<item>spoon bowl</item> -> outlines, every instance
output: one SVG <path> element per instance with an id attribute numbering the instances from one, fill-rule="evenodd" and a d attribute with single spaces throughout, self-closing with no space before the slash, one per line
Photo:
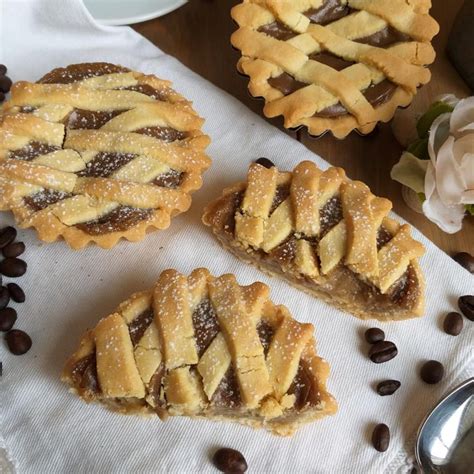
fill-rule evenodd
<path id="1" fill-rule="evenodd" d="M 418 433 L 415 449 L 416 460 L 425 474 L 437 473 L 442 474 L 466 474 L 474 472 L 474 378 L 470 378 L 458 386 L 439 402 L 422 423 Z"/>

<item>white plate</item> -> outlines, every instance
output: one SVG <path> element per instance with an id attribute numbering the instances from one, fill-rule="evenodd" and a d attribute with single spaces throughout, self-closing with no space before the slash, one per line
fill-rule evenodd
<path id="1" fill-rule="evenodd" d="M 187 0 L 84 0 L 85 5 L 96 20 L 105 25 L 123 25 L 136 23 L 144 21 L 164 15 L 178 8 L 187 3 Z"/>

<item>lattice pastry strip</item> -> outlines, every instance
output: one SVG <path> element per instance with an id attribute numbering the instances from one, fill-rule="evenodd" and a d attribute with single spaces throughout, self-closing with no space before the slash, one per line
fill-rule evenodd
<path id="1" fill-rule="evenodd" d="M 253 96 L 262 96 L 265 100 L 264 114 L 269 117 L 283 115 L 287 129 L 306 124 L 310 133 L 318 135 L 330 129 L 336 137 L 345 137 L 353 128 L 367 134 L 378 122 L 390 120 L 398 106 L 405 106 L 410 103 L 418 87 L 430 81 L 430 72 L 424 67 L 434 62 L 435 54 L 430 42 L 440 28 L 428 13 L 431 3 L 399 0 L 392 2 L 375 2 L 371 0 L 325 0 L 303 1 L 245 0 L 232 9 L 232 17 L 240 27 L 230 38 L 233 45 L 241 51 L 242 56 L 238 63 L 239 71 L 249 76 L 249 89 Z"/>
<path id="2" fill-rule="evenodd" d="M 127 413 L 156 413 L 164 420 L 169 414 L 232 420 L 255 427 L 264 427 L 275 434 L 290 435 L 301 425 L 336 411 L 336 401 L 326 392 L 325 385 L 329 369 L 326 362 L 316 356 L 312 325 L 296 322 L 284 306 L 276 306 L 269 299 L 269 287 L 259 282 L 246 287 L 239 286 L 232 274 L 213 278 L 206 269 L 197 269 L 188 278 L 172 269 L 162 272 L 153 290 L 135 294 L 119 306 L 115 312 L 104 318 L 82 338 L 79 349 L 67 362 L 61 378 L 86 401 L 100 401 L 114 409 Z"/>
<path id="3" fill-rule="evenodd" d="M 243 259 L 256 264 L 264 270 L 280 274 L 293 283 L 363 318 L 372 317 L 379 319 L 402 319 L 422 314 L 423 308 L 423 279 L 416 260 L 425 252 L 422 244 L 412 239 L 408 225 L 401 226 L 387 216 L 391 209 L 391 201 L 373 195 L 364 183 L 349 180 L 342 169 L 332 167 L 322 172 L 310 161 L 299 163 L 291 173 L 279 172 L 276 167 L 269 169 L 257 164 L 251 165 L 246 183 L 240 183 L 224 191 L 223 196 L 207 206 L 202 221 L 211 227 L 223 245 Z"/>
<path id="4" fill-rule="evenodd" d="M 35 84 L 20 82 L 13 86 L 11 100 L 4 105 L 0 125 L 0 209 L 12 211 L 21 227 L 35 226 L 42 240 L 53 241 L 61 236 L 74 248 L 80 248 L 92 241 L 105 248 L 113 247 L 122 237 L 132 241 L 141 240 L 149 227 L 166 228 L 173 216 L 188 209 L 191 202 L 191 193 L 201 187 L 201 175 L 211 163 L 204 151 L 210 139 L 201 132 L 202 120 L 183 97 L 171 89 L 169 82 L 106 63 L 76 64 L 52 71 Z"/>

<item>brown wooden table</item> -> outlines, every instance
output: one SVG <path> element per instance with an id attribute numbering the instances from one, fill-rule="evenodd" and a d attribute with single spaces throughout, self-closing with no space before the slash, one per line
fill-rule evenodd
<path id="1" fill-rule="evenodd" d="M 174 56 L 191 69 L 237 98 L 258 114 L 262 114 L 262 102 L 251 98 L 247 91 L 247 79 L 238 75 L 235 66 L 240 54 L 230 46 L 229 38 L 235 27 L 230 17 L 230 8 L 240 0 L 191 0 L 186 5 L 176 11 L 161 18 L 135 25 L 135 29 L 167 53 Z M 302 143 L 334 165 L 344 167 L 350 177 L 366 182 L 375 194 L 389 198 L 394 203 L 394 210 L 414 225 L 442 249 L 450 254 L 460 251 L 467 251 L 474 255 L 474 217 L 465 218 L 463 229 L 454 235 L 446 234 L 424 217 L 408 208 L 401 195 L 401 185 L 391 180 L 389 172 L 400 156 L 402 150 L 393 135 L 389 124 L 383 124 L 369 137 L 361 137 L 354 133 L 344 140 L 338 140 L 328 134 L 317 140 L 302 134 Z M 434 97 L 441 93 L 451 92 L 461 97 L 470 95 L 469 89 L 450 64 L 445 53 L 447 38 L 455 16 L 463 0 L 433 0 L 432 14 L 441 25 L 441 33 L 433 40 L 438 57 L 431 69 L 433 74 L 432 81 L 420 90 L 412 106 L 427 107 Z M 281 119 L 271 121 L 282 130 Z"/>

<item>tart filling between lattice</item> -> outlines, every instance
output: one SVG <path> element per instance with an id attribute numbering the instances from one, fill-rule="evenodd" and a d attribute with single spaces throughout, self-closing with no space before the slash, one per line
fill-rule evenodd
<path id="1" fill-rule="evenodd" d="M 105 248 L 114 246 L 121 237 L 134 241 L 142 239 L 149 228 L 163 229 L 169 226 L 171 217 L 188 209 L 191 202 L 190 194 L 202 186 L 201 174 L 210 166 L 210 159 L 203 153 L 210 139 L 200 131 L 203 121 L 192 108 L 190 103 L 171 88 L 170 82 L 107 63 L 77 64 L 53 70 L 37 83 L 19 82 L 13 86 L 10 101 L 4 105 L 0 119 L 0 210 L 12 210 L 20 227 L 35 227 L 41 239 L 50 242 L 61 236 L 74 248 L 80 248 L 92 241 Z"/>
<path id="2" fill-rule="evenodd" d="M 258 164 L 250 165 L 247 183 L 240 183 L 225 190 L 222 196 L 206 208 L 202 222 L 210 226 L 221 243 L 240 258 L 257 266 L 267 272 L 281 276 L 294 285 L 328 302 L 361 318 L 375 318 L 381 320 L 398 320 L 421 315 L 424 307 L 424 282 L 417 260 L 424 252 L 424 246 L 411 238 L 409 225 L 402 225 L 388 217 L 392 202 L 373 195 L 364 183 L 349 180 L 341 168 L 330 168 L 323 172 L 313 162 L 301 162 L 291 173 L 278 171 L 276 167 L 266 168 Z"/>
<path id="3" fill-rule="evenodd" d="M 430 81 L 430 71 L 424 67 L 434 61 L 435 53 L 430 42 L 439 30 L 438 24 L 428 13 L 431 6 L 430 0 L 393 0 L 387 1 L 357 0 L 245 0 L 232 9 L 232 17 L 240 26 L 231 39 L 233 45 L 242 52 L 237 69 L 250 77 L 249 88 L 252 95 L 265 98 L 264 114 L 268 117 L 284 116 L 285 127 L 290 128 L 305 125 L 312 135 L 319 135 L 330 129 L 336 137 L 344 137 L 354 128 L 366 134 L 374 129 L 377 122 L 390 120 L 398 106 L 408 106 L 418 87 Z"/>
<path id="4" fill-rule="evenodd" d="M 329 370 L 328 364 L 316 355 L 312 324 L 300 323 L 293 319 L 285 307 L 274 305 L 269 299 L 269 288 L 261 282 L 239 287 L 233 274 L 213 278 L 206 269 L 197 269 L 188 278 L 174 270 L 163 271 L 152 290 L 135 294 L 119 306 L 116 312 L 102 319 L 95 328 L 84 335 L 78 350 L 67 362 L 62 378 L 86 401 L 99 401 L 111 408 L 126 413 L 158 414 L 161 418 L 181 415 L 239 422 L 257 428 L 264 427 L 275 434 L 290 435 L 301 425 L 337 411 L 336 402 L 326 391 L 325 385 Z"/>

